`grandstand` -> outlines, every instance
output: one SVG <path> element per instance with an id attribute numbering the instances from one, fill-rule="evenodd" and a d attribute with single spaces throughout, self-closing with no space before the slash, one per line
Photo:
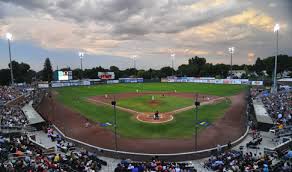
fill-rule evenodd
<path id="1" fill-rule="evenodd" d="M 210 171 L 248 171 L 269 169 L 271 171 L 286 171 L 291 169 L 291 153 L 292 137 L 291 102 L 291 92 L 281 92 L 267 96 L 262 96 L 259 92 L 255 94 L 253 89 L 251 98 L 256 116 L 256 121 L 250 121 L 246 136 L 244 137 L 236 144 L 219 145 L 211 151 L 211 156 L 192 160 L 192 156 L 188 161 L 176 161 L 170 162 L 163 158 L 153 155 L 153 158 L 146 159 L 142 161 L 131 160 L 132 155 L 122 157 L 114 154 L 109 158 L 104 156 L 109 156 L 105 150 L 88 148 L 85 143 L 76 141 L 69 138 L 65 135 L 49 121 L 45 121 L 46 117 L 42 117 L 34 108 L 39 106 L 42 101 L 41 98 L 47 95 L 46 90 L 37 90 L 33 89 L 21 90 L 14 87 L 3 87 L 1 90 L 1 100 L 5 102 L 1 109 L 1 136 L 0 140 L 1 154 L 1 164 L 0 171 L 18 170 L 46 170 L 44 169 L 71 171 L 136 171 L 150 170 L 155 171 Z M 267 104 L 272 99 L 278 99 L 282 106 L 276 106 L 271 110 Z M 263 125 L 258 123 L 265 123 L 265 131 L 261 131 Z M 283 116 L 279 116 L 272 113 L 275 111 Z M 258 113 L 265 113 L 262 116 Z M 257 128 L 253 125 L 257 123 Z"/>

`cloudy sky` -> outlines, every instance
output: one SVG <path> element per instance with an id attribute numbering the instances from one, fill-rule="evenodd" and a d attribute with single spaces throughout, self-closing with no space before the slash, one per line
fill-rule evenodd
<path id="1" fill-rule="evenodd" d="M 75 68 L 80 66 L 78 51 L 85 51 L 83 66 L 87 68 L 98 66 L 108 67 L 114 65 L 124 69 L 133 66 L 132 56 L 137 54 L 137 68 L 158 68 L 171 65 L 170 53 L 175 53 L 175 66 L 186 63 L 187 59 L 195 55 L 206 58 L 208 62 L 219 63 L 229 63 L 228 47 L 235 46 L 234 63 L 241 64 L 245 63 L 249 64 L 253 63 L 256 57 L 265 57 L 275 54 L 275 35 L 272 30 L 275 23 L 279 23 L 281 27 L 279 35 L 280 47 L 280 53 L 292 55 L 292 0 L 0 0 L 0 68 L 6 68 L 8 63 L 8 51 L 5 32 L 13 33 L 12 52 L 13 59 L 28 63 L 36 70 L 41 70 L 45 57 L 50 57 L 55 69 L 68 66 Z"/>

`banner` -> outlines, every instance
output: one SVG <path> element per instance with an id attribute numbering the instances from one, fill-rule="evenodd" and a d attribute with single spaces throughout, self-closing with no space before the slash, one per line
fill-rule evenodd
<path id="1" fill-rule="evenodd" d="M 142 78 L 119 78 L 119 82 L 122 83 L 143 83 L 144 81 L 144 79 Z"/>
<path id="2" fill-rule="evenodd" d="M 184 82 L 195 83 L 200 83 L 217 84 L 226 84 L 249 85 L 263 85 L 263 81 L 250 81 L 247 79 L 215 79 L 211 77 L 175 77 L 176 78 L 172 77 L 173 78 L 167 77 L 169 78 L 163 78 L 162 77 L 161 82 L 172 82 L 170 83 L 176 82 L 180 83 Z"/>
<path id="3" fill-rule="evenodd" d="M 115 79 L 115 76 L 114 72 L 98 72 L 98 77 L 103 80 L 108 80 Z"/>
<path id="4" fill-rule="evenodd" d="M 115 84 L 119 83 L 119 80 L 107 80 L 107 82 L 105 83 L 110 84 Z"/>
<path id="5" fill-rule="evenodd" d="M 259 86 L 263 85 L 263 81 L 252 81 L 251 84 L 254 85 Z"/>

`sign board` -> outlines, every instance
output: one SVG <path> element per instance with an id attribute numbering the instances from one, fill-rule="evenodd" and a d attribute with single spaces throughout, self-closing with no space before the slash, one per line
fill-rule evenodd
<path id="1" fill-rule="evenodd" d="M 105 83 L 110 84 L 115 84 L 119 83 L 119 80 L 107 80 L 107 82 Z"/>
<path id="2" fill-rule="evenodd" d="M 259 86 L 263 85 L 263 81 L 252 81 L 251 84 L 254 85 Z"/>
<path id="3" fill-rule="evenodd" d="M 219 84 L 230 84 L 247 85 L 263 85 L 263 81 L 250 81 L 247 79 L 215 79 L 211 77 L 177 77 L 173 78 L 167 77 L 169 78 L 163 78 L 162 77 L 161 82 L 177 82 L 181 83 L 182 82 L 199 83 Z"/>
<path id="4" fill-rule="evenodd" d="M 98 77 L 103 80 L 110 80 L 115 79 L 115 76 L 114 72 L 98 72 Z"/>
<path id="5" fill-rule="evenodd" d="M 119 78 L 119 82 L 122 83 L 143 83 L 144 81 L 144 79 L 142 78 Z"/>
<path id="6" fill-rule="evenodd" d="M 72 71 L 58 71 L 57 75 L 58 73 L 58 80 L 61 81 L 65 81 L 72 80 Z"/>

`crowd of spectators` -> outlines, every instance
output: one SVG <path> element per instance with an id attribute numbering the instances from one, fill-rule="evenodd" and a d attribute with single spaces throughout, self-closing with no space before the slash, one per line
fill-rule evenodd
<path id="1" fill-rule="evenodd" d="M 53 172 L 66 171 L 70 172 L 74 171 L 79 172 L 95 172 L 100 170 L 103 166 L 108 164 L 104 161 L 99 159 L 96 154 L 86 151 L 68 151 L 65 153 L 46 153 L 39 147 L 30 142 L 26 135 L 21 135 L 10 137 L 0 136 L 0 171 L 3 172 Z"/>
<path id="2" fill-rule="evenodd" d="M 241 151 L 230 150 L 230 151 L 223 152 L 215 156 L 211 156 L 205 163 L 204 166 L 205 168 L 220 172 L 225 172 L 229 171 L 233 172 L 242 171 L 246 172 L 261 171 L 267 172 L 270 168 L 271 170 L 272 159 L 271 157 L 266 155 L 262 155 L 261 153 L 255 154 L 251 153 L 251 152 L 243 154 Z"/>
<path id="3" fill-rule="evenodd" d="M 0 102 L 3 104 L 7 103 L 7 102 L 12 100 L 24 94 L 25 92 L 25 90 L 14 87 L 8 86 L 0 86 Z"/>
<path id="4" fill-rule="evenodd" d="M 2 104 L 1 103 L 0 110 L 0 126 L 3 130 L 3 128 L 8 129 L 6 128 L 20 129 L 28 123 L 28 122 L 21 108 L 29 101 L 31 97 L 29 96 L 24 96 L 20 98 L 19 97 L 27 93 L 28 92 L 24 89 L 19 88 L 15 87 L 4 86 L 0 86 L 0 100 Z M 11 104 L 7 105 L 4 104 L 8 102 Z"/>
<path id="5" fill-rule="evenodd" d="M 266 155 L 259 153 L 246 152 L 244 155 L 242 151 L 228 150 L 230 151 L 223 152 L 215 156 L 211 156 L 204 164 L 204 168 L 215 171 L 220 172 L 292 172 L 292 151 L 287 151 L 280 155 L 280 153 L 274 156 Z"/>
<path id="6" fill-rule="evenodd" d="M 262 97 L 262 101 L 268 113 L 271 117 L 279 122 L 289 125 L 291 125 L 292 123 L 292 117 L 291 119 L 292 111 L 292 96 L 291 92 L 287 91 L 284 91 L 276 93 L 271 93 L 267 95 Z"/>
<path id="7" fill-rule="evenodd" d="M 24 126 L 28 123 L 27 119 L 23 112 L 19 106 L 14 106 L 16 107 L 6 107 L 0 108 L 0 118 L 1 128 L 20 128 Z"/>
<path id="8" fill-rule="evenodd" d="M 152 157 L 152 161 L 146 162 L 133 162 L 130 160 L 122 160 L 121 163 L 118 164 L 114 171 L 117 172 L 162 172 L 196 172 L 196 170 L 191 163 L 186 163 L 166 162 L 159 160 L 159 158 L 158 157 L 154 157 L 153 159 Z"/>

